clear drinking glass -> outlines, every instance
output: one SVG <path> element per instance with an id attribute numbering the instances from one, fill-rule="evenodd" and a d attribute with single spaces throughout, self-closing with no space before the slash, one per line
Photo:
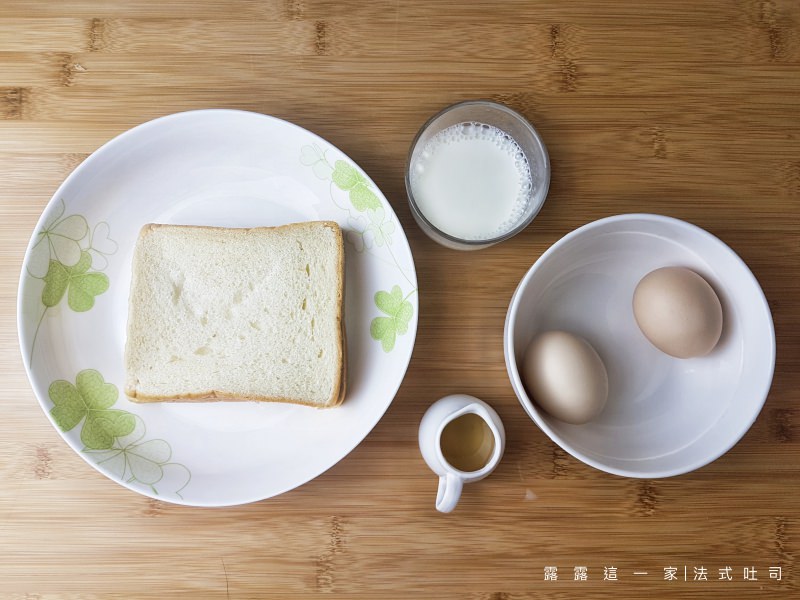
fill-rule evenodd
<path id="1" fill-rule="evenodd" d="M 484 100 L 461 102 L 448 107 L 436 114 L 424 124 L 414 139 L 407 159 L 405 179 L 411 212 L 421 229 L 433 240 L 447 247 L 460 250 L 474 250 L 487 247 L 510 238 L 527 227 L 540 210 L 547 195 L 550 179 L 550 164 L 546 147 L 534 127 L 519 113 L 501 104 Z M 461 238 L 450 234 L 433 224 L 421 208 L 414 196 L 411 179 L 411 170 L 418 156 L 434 136 L 449 127 L 464 123 L 475 123 L 488 125 L 497 128 L 515 140 L 525 154 L 530 170 L 532 185 L 527 203 L 521 214 L 510 228 L 493 237 L 476 239 Z"/>

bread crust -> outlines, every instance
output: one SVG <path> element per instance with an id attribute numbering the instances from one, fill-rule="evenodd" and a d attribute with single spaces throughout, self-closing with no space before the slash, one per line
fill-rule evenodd
<path id="1" fill-rule="evenodd" d="M 317 408 L 333 408 L 341 405 L 345 398 L 347 386 L 346 334 L 344 318 L 345 282 L 344 247 L 342 229 L 336 221 L 309 221 L 269 227 L 231 228 L 200 225 L 178 225 L 153 223 L 145 224 L 141 229 L 138 236 L 140 240 L 156 229 L 163 228 L 178 228 L 228 231 L 235 229 L 245 234 L 254 231 L 306 228 L 310 225 L 321 225 L 333 231 L 336 237 L 337 255 L 337 264 L 339 287 L 337 291 L 337 316 L 339 337 L 337 347 L 339 353 L 338 360 L 337 378 L 334 383 L 331 395 L 323 405 L 297 398 L 255 395 L 245 396 L 232 394 L 218 390 L 210 390 L 206 392 L 178 394 L 170 396 L 152 396 L 141 393 L 127 380 L 123 390 L 130 400 L 139 403 L 174 402 L 248 401 L 295 404 Z M 126 343 L 125 354 L 126 371 L 128 369 L 128 349 Z M 129 322 L 133 307 L 129 305 Z M 136 281 L 132 280 L 131 291 Z M 136 277 L 135 268 L 132 277 Z"/>

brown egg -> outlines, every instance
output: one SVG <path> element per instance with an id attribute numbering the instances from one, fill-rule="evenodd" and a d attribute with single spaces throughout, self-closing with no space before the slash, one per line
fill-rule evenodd
<path id="1" fill-rule="evenodd" d="M 718 297 L 708 282 L 692 270 L 679 267 L 664 267 L 651 272 L 640 281 L 635 290 L 633 298 L 633 310 L 635 318 L 642 332 L 652 344 L 665 353 L 678 358 L 690 358 L 707 355 L 717 344 L 721 335 L 723 323 L 722 307 Z"/>
<path id="2" fill-rule="evenodd" d="M 593 419 L 602 412 L 608 397 L 608 379 L 605 366 L 594 348 L 584 339 L 563 331 L 549 331 L 537 335 L 530 344 L 524 356 L 521 370 L 525 384 L 533 399 L 542 409 L 557 419 L 573 424 L 583 424 Z"/>

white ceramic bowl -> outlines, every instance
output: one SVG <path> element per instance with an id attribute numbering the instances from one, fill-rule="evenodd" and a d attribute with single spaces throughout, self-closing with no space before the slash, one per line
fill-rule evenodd
<path id="1" fill-rule="evenodd" d="M 748 267 L 729 247 L 708 232 L 683 221 L 658 215 L 627 214 L 594 221 L 568 234 L 546 251 L 527 272 L 513 295 L 505 322 L 504 345 L 506 363 L 512 385 L 524 409 L 542 430 L 563 449 L 586 464 L 616 475 L 649 478 L 674 476 L 700 468 L 724 454 L 746 433 L 762 408 L 771 385 L 775 360 L 775 335 L 770 310 L 760 286 Z M 714 287 L 724 308 L 723 336 L 715 349 L 705 357 L 680 360 L 667 355 L 653 347 L 637 327 L 632 310 L 632 296 L 638 281 L 649 272 L 663 266 L 685 266 L 701 274 Z M 609 375 L 609 401 L 598 419 L 583 425 L 569 425 L 542 412 L 526 393 L 518 366 L 531 339 L 539 332 L 553 329 L 567 330 L 588 340 L 603 358 Z"/>

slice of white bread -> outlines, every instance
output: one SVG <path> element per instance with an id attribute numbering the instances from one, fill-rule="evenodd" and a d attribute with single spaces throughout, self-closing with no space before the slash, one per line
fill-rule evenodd
<path id="1" fill-rule="evenodd" d="M 336 222 L 320 221 L 249 229 L 149 224 L 142 228 L 134 253 L 125 357 L 126 373 L 125 393 L 135 402 L 170 401 L 241 400 L 289 402 L 319 407 L 334 407 L 343 401 L 345 384 L 345 354 L 343 316 L 344 284 L 344 254 L 341 229 Z"/>

